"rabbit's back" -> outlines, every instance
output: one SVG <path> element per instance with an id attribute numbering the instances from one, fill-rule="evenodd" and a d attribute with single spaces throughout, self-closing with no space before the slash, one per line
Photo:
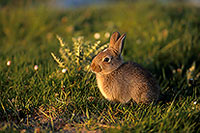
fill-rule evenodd
<path id="1" fill-rule="evenodd" d="M 123 103 L 127 102 L 132 98 L 135 102 L 140 103 L 140 102 L 145 103 L 151 102 L 155 100 L 156 101 L 158 97 L 159 93 L 159 87 L 156 82 L 156 81 L 150 73 L 139 65 L 139 64 L 132 62 L 126 62 L 121 65 L 118 69 L 106 75 L 97 75 L 97 82 L 101 92 L 104 96 L 106 98 L 113 101 L 114 100 L 119 101 Z"/>
<path id="2" fill-rule="evenodd" d="M 151 73 L 138 64 L 133 62 L 128 62 L 123 64 L 121 70 L 122 70 L 124 74 L 124 78 L 123 78 L 125 82 L 128 82 L 130 86 L 129 87 L 132 99 L 138 103 L 142 102 L 143 103 L 149 103 L 153 101 L 157 101 L 158 98 L 160 93 L 159 85 L 158 84 L 154 78 Z"/>

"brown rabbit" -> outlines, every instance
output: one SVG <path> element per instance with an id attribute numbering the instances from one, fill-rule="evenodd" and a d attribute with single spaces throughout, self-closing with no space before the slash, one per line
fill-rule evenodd
<path id="1" fill-rule="evenodd" d="M 131 98 L 137 103 L 147 103 L 147 104 L 157 100 L 159 96 L 160 92 L 160 90 L 159 86 L 156 81 L 150 73 L 141 66 L 138 64 L 134 62 L 123 62 L 121 55 L 126 35 L 124 34 L 120 36 L 119 32 L 114 32 L 111 37 L 109 47 L 98 54 L 92 61 L 91 66 L 90 66 L 92 71 L 96 74 L 97 83 L 100 90 L 103 96 L 107 99 L 113 101 L 118 101 L 122 103 L 127 103 Z"/>

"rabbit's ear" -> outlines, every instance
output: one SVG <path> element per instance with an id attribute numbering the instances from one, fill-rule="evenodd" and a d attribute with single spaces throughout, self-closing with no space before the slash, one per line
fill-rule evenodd
<path id="1" fill-rule="evenodd" d="M 126 34 L 122 34 L 117 40 L 114 44 L 114 45 L 109 46 L 113 48 L 117 51 L 117 53 L 119 56 L 122 52 L 122 50 L 124 45 L 124 41 L 126 36 Z"/>
<path id="2" fill-rule="evenodd" d="M 120 37 L 120 33 L 118 32 L 114 32 L 111 37 L 110 40 L 110 42 L 109 47 L 113 47 L 119 38 Z"/>

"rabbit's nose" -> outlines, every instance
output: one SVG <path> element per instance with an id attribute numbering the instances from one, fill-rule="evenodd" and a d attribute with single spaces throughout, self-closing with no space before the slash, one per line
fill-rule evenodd
<path id="1" fill-rule="evenodd" d="M 95 67 L 95 63 L 93 63 L 90 65 L 90 69 L 93 71 Z"/>
<path id="2" fill-rule="evenodd" d="M 99 65 L 95 65 L 95 63 L 92 63 L 90 67 L 93 72 L 97 72 L 97 73 L 102 71 L 101 67 Z"/>

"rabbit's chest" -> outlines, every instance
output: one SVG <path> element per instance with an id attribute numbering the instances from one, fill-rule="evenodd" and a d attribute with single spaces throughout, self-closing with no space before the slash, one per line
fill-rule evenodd
<path id="1" fill-rule="evenodd" d="M 116 97 L 116 87 L 114 81 L 108 81 L 107 79 L 103 78 L 101 78 L 97 76 L 97 81 L 98 87 L 100 90 L 100 91 L 105 98 L 109 100 L 113 100 L 116 99 L 117 95 Z"/>

